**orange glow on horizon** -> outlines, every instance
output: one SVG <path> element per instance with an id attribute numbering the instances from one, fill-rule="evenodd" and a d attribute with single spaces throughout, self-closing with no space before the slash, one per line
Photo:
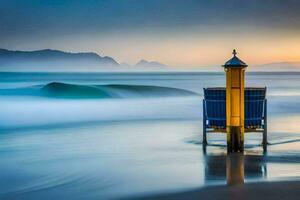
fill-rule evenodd
<path id="1" fill-rule="evenodd" d="M 125 62 L 130 64 L 134 64 L 143 59 L 160 62 L 170 66 L 191 68 L 195 68 L 203 66 L 218 66 L 222 64 L 231 57 L 231 52 L 233 48 L 238 50 L 238 56 L 250 66 L 278 62 L 295 62 L 300 61 L 300 38 L 297 33 L 285 33 L 265 31 L 257 31 L 247 32 L 250 30 L 243 30 L 218 32 L 210 33 L 195 30 L 187 33 L 185 32 L 169 34 L 167 33 L 158 33 L 155 35 L 151 32 L 144 34 L 127 32 L 123 33 L 117 32 L 104 35 L 75 35 L 62 38 L 56 38 L 36 43 L 29 41 L 32 49 L 37 49 L 50 48 L 76 52 L 92 51 L 97 53 L 102 56 L 109 56 L 114 58 L 120 63 Z M 18 49 L 27 49 L 27 44 L 18 43 L 15 48 Z"/>

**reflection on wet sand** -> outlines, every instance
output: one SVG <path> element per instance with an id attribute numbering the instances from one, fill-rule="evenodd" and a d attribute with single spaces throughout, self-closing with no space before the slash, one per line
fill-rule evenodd
<path id="1" fill-rule="evenodd" d="M 233 185 L 240 184 L 244 183 L 244 155 L 243 155 L 240 153 L 232 153 L 226 157 L 226 172 L 227 184 L 229 185 Z"/>
<path id="2" fill-rule="evenodd" d="M 299 181 L 296 181 L 277 179 L 277 181 L 262 181 L 265 180 L 273 180 L 269 178 L 273 176 L 278 177 L 279 171 L 271 169 L 278 164 L 282 168 L 298 166 L 300 162 L 298 157 L 292 154 L 281 154 L 277 155 L 272 152 L 267 153 L 267 152 L 252 150 L 247 150 L 243 153 L 236 153 L 226 154 L 226 148 L 216 148 L 210 145 L 209 150 L 203 149 L 203 157 L 205 165 L 204 170 L 205 187 L 193 190 L 180 192 L 169 193 L 133 198 L 134 199 L 168 200 L 172 199 L 177 200 L 182 199 L 186 200 L 203 199 L 218 199 L 222 200 L 241 199 L 249 200 L 256 199 L 270 199 L 274 200 L 289 199 L 297 199 L 299 196 Z M 223 185 L 223 183 L 227 183 L 227 185 Z M 293 177 L 296 177 L 293 172 Z M 260 178 L 262 182 L 258 181 Z"/>
<path id="3" fill-rule="evenodd" d="M 212 153 L 210 154 L 204 151 L 205 164 L 205 182 L 216 181 L 226 181 L 228 185 L 232 185 L 243 184 L 246 179 L 253 179 L 266 178 L 267 174 L 267 164 L 265 158 L 266 154 L 260 155 L 245 155 L 242 153 L 232 153 L 227 155 L 225 154 L 216 154 Z"/>

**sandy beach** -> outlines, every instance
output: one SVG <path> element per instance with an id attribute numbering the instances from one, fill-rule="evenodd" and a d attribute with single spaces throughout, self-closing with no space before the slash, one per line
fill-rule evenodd
<path id="1" fill-rule="evenodd" d="M 206 187 L 199 189 L 182 192 L 157 195 L 147 196 L 131 197 L 126 199 L 159 200 L 196 200 L 203 199 L 226 200 L 238 199 L 249 200 L 287 200 L 298 199 L 300 195 L 300 181 L 285 181 L 283 182 L 268 182 L 252 183 L 244 184 L 236 186 L 214 186 Z"/>

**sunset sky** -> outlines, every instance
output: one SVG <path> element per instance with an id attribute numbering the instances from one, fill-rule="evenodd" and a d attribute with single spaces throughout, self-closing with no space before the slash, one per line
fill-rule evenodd
<path id="1" fill-rule="evenodd" d="M 33 50 L 49 48 L 75 52 L 93 51 L 101 55 L 111 56 L 119 62 L 135 63 L 141 59 L 154 60 L 173 66 L 184 66 L 191 67 L 217 65 L 226 61 L 230 56 L 233 48 L 237 49 L 240 57 L 249 64 L 255 65 L 273 62 L 300 61 L 300 1 L 294 0 L 254 0 L 248 1 L 238 0 L 117 0 L 9 0 L 0 0 L 0 47 L 15 50 Z"/>

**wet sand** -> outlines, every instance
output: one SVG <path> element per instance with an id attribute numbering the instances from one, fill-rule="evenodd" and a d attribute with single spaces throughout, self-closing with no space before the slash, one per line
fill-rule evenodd
<path id="1" fill-rule="evenodd" d="M 241 199 L 246 200 L 286 200 L 299 199 L 300 193 L 300 181 L 286 181 L 282 182 L 269 182 L 251 183 L 234 186 L 211 186 L 189 191 L 184 192 L 174 193 L 155 195 L 134 197 L 127 198 L 127 199 L 160 200 L 196 200 L 202 199 L 225 200 Z"/>
<path id="2" fill-rule="evenodd" d="M 300 193 L 300 183 L 299 179 L 279 181 L 248 182 L 244 183 L 246 178 L 249 174 L 258 176 L 266 176 L 267 173 L 266 162 L 273 162 L 282 163 L 282 157 L 272 156 L 270 157 L 266 154 L 261 156 L 255 155 L 245 155 L 242 153 L 233 153 L 225 155 L 205 155 L 206 167 L 206 177 L 209 179 L 218 177 L 226 180 L 226 184 L 220 185 L 221 184 L 209 185 L 193 190 L 169 193 L 162 193 L 154 195 L 136 196 L 127 199 L 176 200 L 186 200 L 205 199 L 224 200 L 241 199 L 246 200 L 250 199 L 261 200 L 272 200 L 295 199 L 299 199 Z M 299 162 L 295 156 L 291 160 Z M 291 162 L 285 161 L 286 165 Z"/>

